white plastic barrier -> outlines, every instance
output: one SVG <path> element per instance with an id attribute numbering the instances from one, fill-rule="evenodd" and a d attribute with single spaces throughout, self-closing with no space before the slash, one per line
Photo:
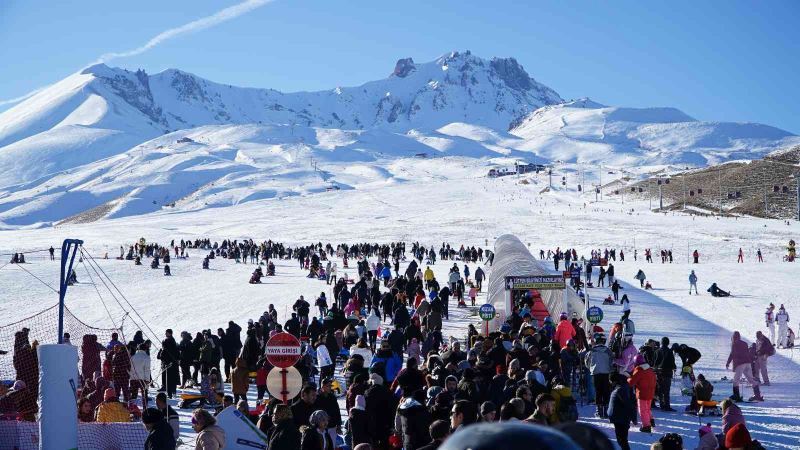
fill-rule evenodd
<path id="1" fill-rule="evenodd" d="M 73 450 L 78 448 L 78 427 L 76 393 L 79 381 L 77 368 L 78 360 L 77 348 L 71 345 L 61 344 L 43 344 L 38 346 L 39 376 L 39 449 L 44 450 Z"/>

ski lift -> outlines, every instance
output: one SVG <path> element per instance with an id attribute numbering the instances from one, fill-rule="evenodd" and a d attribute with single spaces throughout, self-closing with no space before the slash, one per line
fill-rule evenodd
<path id="1" fill-rule="evenodd" d="M 789 187 L 784 185 L 783 187 L 782 185 L 782 193 L 789 193 Z"/>
<path id="2" fill-rule="evenodd" d="M 779 193 L 780 189 L 778 185 L 774 185 L 773 188 L 773 192 L 777 193 L 778 191 Z"/>
<path id="3" fill-rule="evenodd" d="M 703 190 L 700 188 L 697 189 L 697 194 L 699 195 L 703 193 Z"/>
<path id="4" fill-rule="evenodd" d="M 736 191 L 735 195 L 737 199 L 741 198 L 742 196 L 741 191 Z"/>
<path id="5" fill-rule="evenodd" d="M 619 195 L 619 190 L 615 190 L 614 193 L 615 195 Z"/>
<path id="6" fill-rule="evenodd" d="M 666 179 L 665 182 L 665 184 L 670 184 L 670 179 Z"/>
<path id="7" fill-rule="evenodd" d="M 635 187 L 631 187 L 631 192 L 636 192 L 636 188 Z M 641 188 L 639 188 L 640 190 L 641 192 Z"/>
<path id="8" fill-rule="evenodd" d="M 690 197 L 693 197 L 695 194 L 694 190 L 690 190 L 689 193 Z"/>
<path id="9" fill-rule="evenodd" d="M 638 193 L 642 193 L 643 192 L 643 188 L 641 187 L 640 186 L 638 190 L 640 192 Z"/>

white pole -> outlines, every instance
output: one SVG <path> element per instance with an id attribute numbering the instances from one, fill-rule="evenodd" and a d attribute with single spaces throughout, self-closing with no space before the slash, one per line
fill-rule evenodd
<path id="1" fill-rule="evenodd" d="M 42 344 L 37 347 L 39 378 L 39 450 L 74 450 L 78 448 L 78 429 L 76 391 L 79 381 L 77 368 L 78 360 L 77 347 L 67 344 Z"/>

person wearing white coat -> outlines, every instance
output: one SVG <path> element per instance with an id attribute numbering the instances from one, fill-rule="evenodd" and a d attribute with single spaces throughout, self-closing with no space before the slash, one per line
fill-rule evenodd
<path id="1" fill-rule="evenodd" d="M 144 351 L 144 344 L 141 344 L 136 352 L 130 359 L 131 366 L 129 370 L 130 394 L 132 399 L 136 398 L 139 390 L 142 390 L 142 401 L 143 409 L 147 408 L 148 400 L 148 387 L 151 381 L 151 363 L 150 356 Z"/>
<path id="2" fill-rule="evenodd" d="M 778 348 L 784 348 L 787 346 L 788 328 L 789 320 L 789 316 L 785 309 L 783 303 L 775 317 L 775 319 L 778 325 L 778 333 L 779 337 Z"/>
<path id="3" fill-rule="evenodd" d="M 769 332 L 770 336 L 770 342 L 774 345 L 776 344 L 775 337 L 775 319 L 774 312 L 775 306 L 771 302 L 765 313 L 765 321 L 766 327 Z"/>
<path id="4" fill-rule="evenodd" d="M 328 377 L 332 377 L 334 374 L 335 365 L 333 361 L 325 344 L 321 342 L 316 349 L 316 353 L 320 376 L 320 384 L 321 386 L 321 381 Z"/>
<path id="5" fill-rule="evenodd" d="M 380 317 L 377 315 L 376 311 L 373 307 L 365 322 L 365 325 L 367 332 L 369 344 L 370 349 L 374 352 L 376 348 L 377 336 L 378 331 L 380 324 Z"/>
<path id="6" fill-rule="evenodd" d="M 372 361 L 373 353 L 366 343 L 360 338 L 358 343 L 351 346 L 350 349 L 350 356 L 356 355 L 360 355 L 364 361 L 364 366 L 362 367 L 369 368 Z"/>

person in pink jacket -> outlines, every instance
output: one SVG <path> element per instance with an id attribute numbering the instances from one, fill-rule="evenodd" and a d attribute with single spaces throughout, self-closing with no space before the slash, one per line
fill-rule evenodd
<path id="1" fill-rule="evenodd" d="M 629 340 L 618 358 L 615 358 L 614 362 L 619 369 L 620 373 L 631 374 L 636 366 L 635 360 L 639 353 L 632 341 Z"/>
<path id="2" fill-rule="evenodd" d="M 566 313 L 562 312 L 560 317 L 560 321 L 557 327 L 554 335 L 554 339 L 559 343 L 559 348 L 564 348 L 569 340 L 575 338 L 576 332 L 570 321 L 568 319 Z"/>

